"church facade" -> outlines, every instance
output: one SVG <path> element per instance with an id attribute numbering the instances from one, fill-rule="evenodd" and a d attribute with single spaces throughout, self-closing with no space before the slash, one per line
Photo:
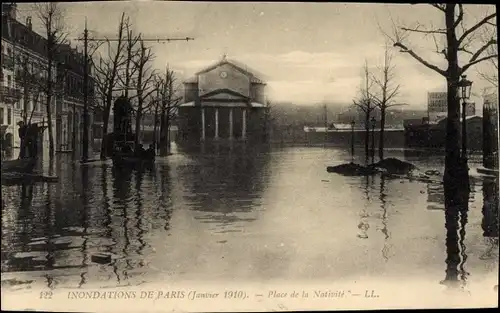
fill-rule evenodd
<path id="1" fill-rule="evenodd" d="M 266 83 L 259 78 L 253 73 L 246 69 L 246 66 L 238 64 L 234 61 L 229 61 L 225 58 L 215 64 L 198 72 L 191 78 L 184 82 L 184 102 L 178 107 L 178 133 L 177 140 L 181 143 L 194 143 L 222 141 L 264 142 L 267 137 L 266 124 L 267 110 L 265 92 Z"/>

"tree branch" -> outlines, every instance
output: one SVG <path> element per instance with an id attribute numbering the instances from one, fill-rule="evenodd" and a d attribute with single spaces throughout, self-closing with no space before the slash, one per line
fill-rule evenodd
<path id="1" fill-rule="evenodd" d="M 428 34 L 439 34 L 446 35 L 446 31 L 441 29 L 435 30 L 419 30 L 417 25 L 417 28 L 411 28 L 401 27 L 402 30 L 412 32 Z"/>
<path id="2" fill-rule="evenodd" d="M 447 76 L 447 72 L 430 63 L 426 61 L 411 50 L 409 49 L 403 44 L 399 42 L 395 42 L 397 43 L 394 43 L 394 47 L 398 47 L 402 49 L 402 52 L 408 53 L 409 54 L 415 59 L 425 66 L 435 71 L 443 76 Z"/>
<path id="3" fill-rule="evenodd" d="M 454 24 L 454 28 L 455 28 L 463 21 L 464 13 L 463 8 L 463 4 L 460 3 L 458 4 L 459 8 L 459 14 L 457 18 L 457 19 Z"/>
<path id="4" fill-rule="evenodd" d="M 491 55 L 480 58 L 470 62 L 462 68 L 461 73 L 461 74 L 465 73 L 467 69 L 473 65 L 481 62 L 484 61 L 491 59 L 498 58 L 498 54 L 493 54 L 495 55 Z"/>
<path id="5" fill-rule="evenodd" d="M 495 17 L 496 17 L 496 13 L 494 13 L 487 16 L 480 21 L 476 24 L 464 32 L 460 38 L 458 40 L 458 44 L 461 44 L 464 39 L 482 26 L 489 23 L 489 20 Z"/>
<path id="6" fill-rule="evenodd" d="M 445 12 L 445 7 L 441 4 L 431 4 L 431 6 L 432 6 L 440 10 L 440 11 Z"/>

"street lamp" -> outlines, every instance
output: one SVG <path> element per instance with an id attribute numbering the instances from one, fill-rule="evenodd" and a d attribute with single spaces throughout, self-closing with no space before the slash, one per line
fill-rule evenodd
<path id="1" fill-rule="evenodd" d="M 463 75 L 461 79 L 458 83 L 458 87 L 460 88 L 461 98 L 463 102 L 462 103 L 462 157 L 465 161 L 467 154 L 467 144 L 466 121 L 466 100 L 470 98 L 471 93 L 472 81 L 470 81 L 466 79 L 466 75 Z"/>
<path id="2" fill-rule="evenodd" d="M 354 132 L 355 122 L 353 119 L 350 124 L 351 124 L 351 163 L 354 163 Z"/>
<path id="3" fill-rule="evenodd" d="M 372 143 L 371 147 L 372 159 L 372 163 L 374 163 L 375 147 L 375 131 L 376 121 L 375 117 L 373 117 L 371 118 L 372 128 Z"/>

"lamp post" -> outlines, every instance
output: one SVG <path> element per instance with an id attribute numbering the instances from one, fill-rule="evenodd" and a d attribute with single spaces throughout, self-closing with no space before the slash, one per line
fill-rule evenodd
<path id="1" fill-rule="evenodd" d="M 353 119 L 351 122 L 351 163 L 354 163 L 354 132 L 355 122 Z"/>
<path id="2" fill-rule="evenodd" d="M 466 75 L 463 75 L 461 79 L 458 83 L 458 88 L 459 86 L 461 92 L 460 97 L 462 100 L 462 136 L 462 159 L 465 161 L 467 157 L 467 143 L 466 120 L 466 104 L 467 106 L 466 100 L 470 98 L 472 83 L 473 82 L 466 79 Z"/>
<path id="3" fill-rule="evenodd" d="M 372 130 L 371 147 L 371 153 L 372 163 L 374 163 L 375 147 L 375 131 L 376 121 L 375 117 L 372 117 L 371 120 L 372 126 Z"/>

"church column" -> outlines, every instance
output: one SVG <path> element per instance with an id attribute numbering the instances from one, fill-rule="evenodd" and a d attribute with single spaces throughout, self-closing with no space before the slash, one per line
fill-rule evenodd
<path id="1" fill-rule="evenodd" d="M 229 139 L 233 139 L 233 108 L 229 108 Z"/>
<path id="2" fill-rule="evenodd" d="M 246 109 L 245 107 L 242 111 L 242 139 L 246 139 Z"/>
<path id="3" fill-rule="evenodd" d="M 203 106 L 201 109 L 201 119 L 202 125 L 201 136 L 201 140 L 205 140 L 205 112 Z"/>
<path id="4" fill-rule="evenodd" d="M 218 139 L 219 135 L 219 114 L 217 106 L 215 109 L 215 134 L 214 139 Z"/>

